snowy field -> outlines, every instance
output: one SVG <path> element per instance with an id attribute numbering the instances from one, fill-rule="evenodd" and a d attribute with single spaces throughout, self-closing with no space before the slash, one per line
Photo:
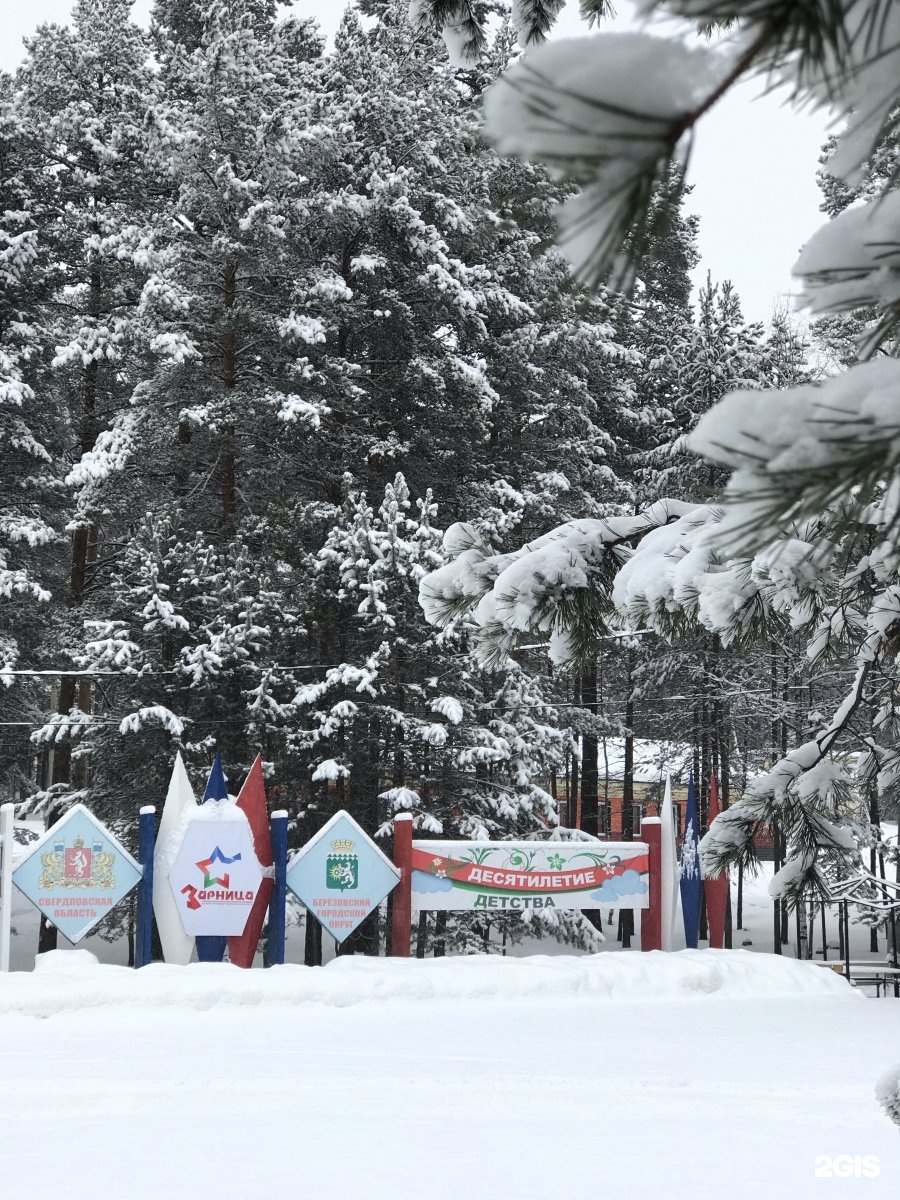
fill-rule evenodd
<path id="1" fill-rule="evenodd" d="M 5 1200 L 38 1196 L 58 1184 L 77 1195 L 79 1178 L 115 1200 L 228 1200 L 283 1196 L 385 1200 L 407 1197 L 539 1200 L 581 1196 L 613 1200 L 692 1198 L 896 1197 L 900 1183 L 900 1136 L 874 1103 L 874 1081 L 900 1054 L 900 1004 L 863 998 L 827 969 L 761 954 L 702 950 L 677 954 L 440 959 L 420 962 L 343 958 L 320 970 L 294 966 L 245 973 L 227 965 L 152 966 L 140 972 L 98 963 L 87 952 L 59 952 L 43 957 L 35 971 L 0 976 L 0 1050 L 5 1118 L 0 1133 L 0 1196 Z M 878 1178 L 815 1178 L 817 1155 L 878 1155 Z"/>

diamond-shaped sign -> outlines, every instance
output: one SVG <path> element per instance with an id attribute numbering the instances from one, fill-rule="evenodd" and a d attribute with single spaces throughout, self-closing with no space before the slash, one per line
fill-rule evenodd
<path id="1" fill-rule="evenodd" d="M 400 881 L 400 872 L 349 814 L 341 810 L 297 853 L 287 869 L 287 884 L 307 908 L 338 942 L 343 942 L 352 932 L 384 899 Z"/>
<path id="2" fill-rule="evenodd" d="M 169 881 L 185 932 L 192 936 L 240 936 L 243 932 L 262 880 L 262 869 L 256 856 L 252 832 L 246 815 L 230 800 L 210 800 L 198 809 L 187 825 L 182 841 L 169 874 Z"/>
<path id="3" fill-rule="evenodd" d="M 76 804 L 32 847 L 27 857 L 13 871 L 13 882 L 52 924 L 71 942 L 77 943 L 115 907 L 136 885 L 143 876 L 140 866 L 112 835 L 83 805 Z"/>

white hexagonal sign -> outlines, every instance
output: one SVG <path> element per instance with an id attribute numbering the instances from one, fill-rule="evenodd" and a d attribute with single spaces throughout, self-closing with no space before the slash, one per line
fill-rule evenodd
<path id="1" fill-rule="evenodd" d="M 384 899 L 400 881 L 400 872 L 349 814 L 340 811 L 296 854 L 287 870 L 287 884 L 309 910 L 338 942 L 342 942 Z"/>
<path id="2" fill-rule="evenodd" d="M 80 942 L 142 879 L 142 869 L 104 825 L 82 805 L 76 804 L 33 845 L 27 857 L 19 863 L 13 874 L 13 882 L 39 910 L 41 914 L 73 943 Z"/>
<path id="3" fill-rule="evenodd" d="M 208 801 L 199 808 L 188 823 L 180 846 L 169 874 L 169 881 L 185 932 L 191 936 L 238 936 L 243 932 L 263 877 L 263 872 L 255 853 L 252 831 L 245 815 L 231 800 Z"/>

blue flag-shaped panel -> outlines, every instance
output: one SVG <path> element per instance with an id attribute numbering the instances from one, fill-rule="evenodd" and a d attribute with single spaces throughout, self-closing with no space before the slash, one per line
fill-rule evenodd
<path id="1" fill-rule="evenodd" d="M 202 800 L 203 804 L 212 800 L 223 800 L 228 798 L 227 783 L 222 765 L 220 754 L 217 750 L 210 772 Z"/>
<path id="2" fill-rule="evenodd" d="M 227 782 L 224 773 L 220 754 L 217 750 L 201 803 L 228 800 Z M 224 957 L 227 942 L 225 937 L 202 935 L 196 937 L 196 943 L 198 960 L 202 962 L 221 962 Z"/>
<path id="3" fill-rule="evenodd" d="M 702 890 L 699 849 L 699 826 L 693 772 L 689 776 L 684 838 L 682 845 L 680 867 L 680 891 L 686 943 L 687 948 L 697 948 L 699 943 L 699 933 Z"/>

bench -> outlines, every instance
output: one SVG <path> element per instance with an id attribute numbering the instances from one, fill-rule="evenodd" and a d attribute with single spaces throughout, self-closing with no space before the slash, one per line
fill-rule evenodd
<path id="1" fill-rule="evenodd" d="M 875 986 L 877 999 L 881 997 L 882 988 L 887 996 L 889 986 L 900 987 L 900 968 L 887 963 L 880 963 L 874 960 L 850 960 L 848 980 L 852 986 Z M 829 968 L 839 974 L 846 975 L 846 965 L 842 960 L 822 962 L 820 959 L 817 965 Z"/>

